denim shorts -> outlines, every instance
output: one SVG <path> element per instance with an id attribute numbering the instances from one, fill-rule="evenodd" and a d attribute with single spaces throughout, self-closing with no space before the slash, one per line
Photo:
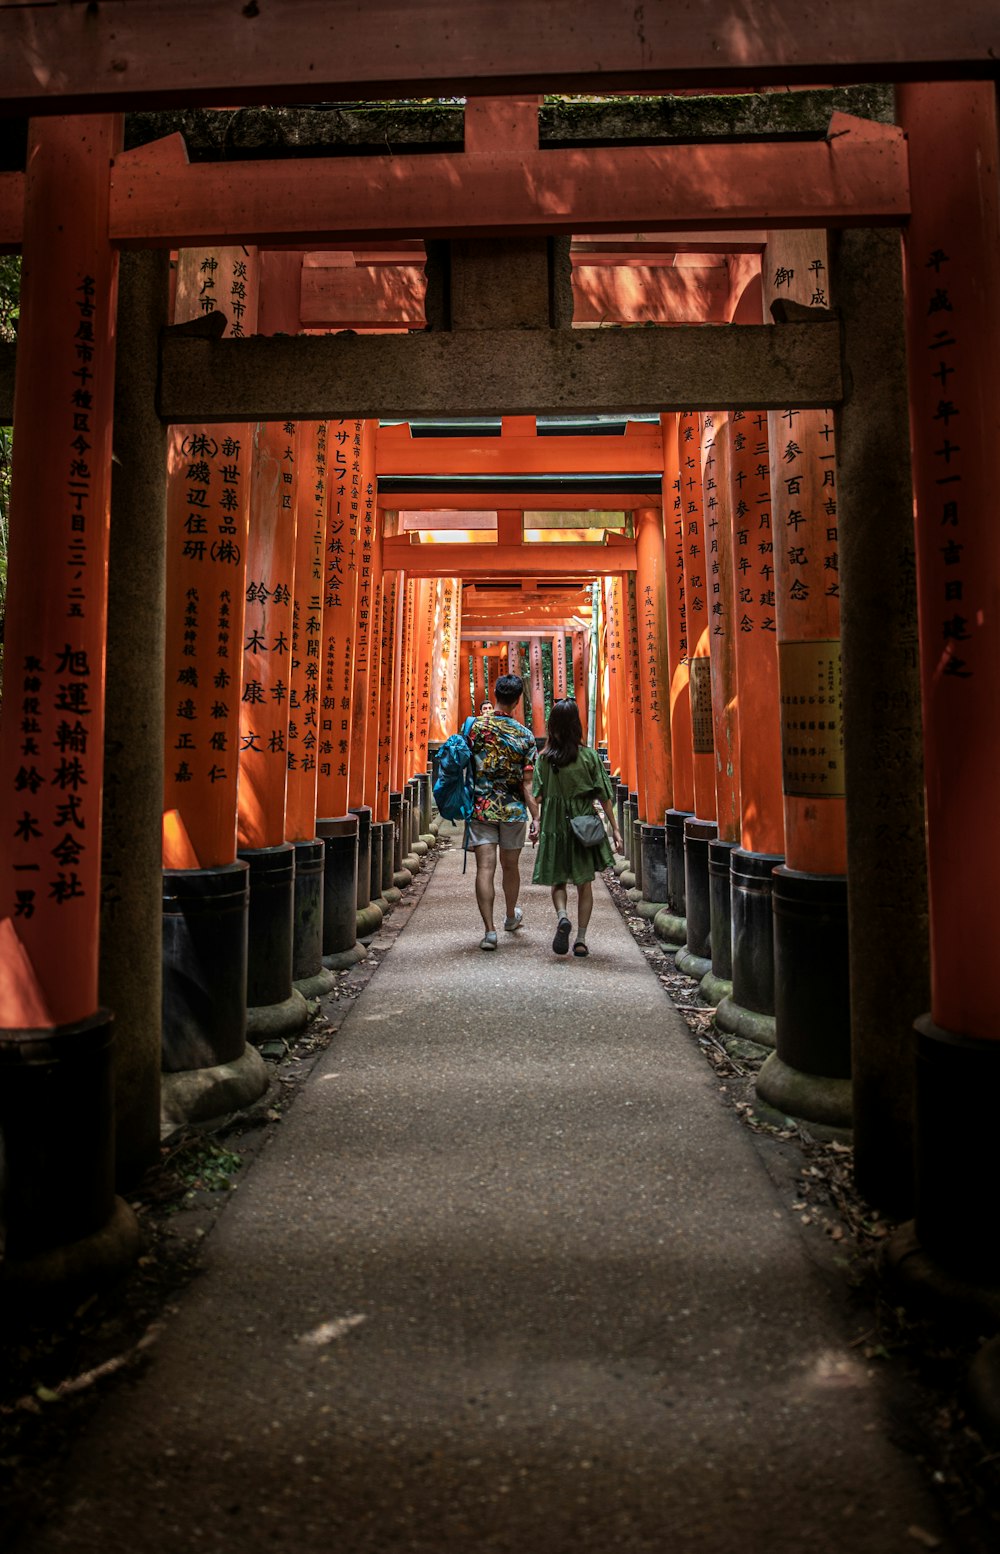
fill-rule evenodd
<path id="1" fill-rule="evenodd" d="M 492 823 L 482 820 L 472 819 L 469 823 L 469 848 L 475 848 L 479 846 L 499 843 L 500 850 L 519 850 L 524 847 L 527 831 L 527 822 L 523 820 Z"/>

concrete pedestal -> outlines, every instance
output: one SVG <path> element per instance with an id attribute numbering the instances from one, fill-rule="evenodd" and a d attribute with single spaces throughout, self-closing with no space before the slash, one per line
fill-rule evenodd
<path id="1" fill-rule="evenodd" d="M 335 974 L 323 967 L 323 906 L 324 844 L 321 837 L 295 843 L 295 878 L 293 912 L 293 944 L 292 967 L 293 987 L 308 1001 L 325 996 L 335 984 Z"/>
<path id="2" fill-rule="evenodd" d="M 804 1121 L 821 1136 L 845 1134 L 851 1126 L 850 1033 L 847 888 L 844 876 L 807 874 L 781 865 L 773 871 L 776 1049 L 757 1076 L 756 1088 L 759 1099 L 782 1115 Z"/>
<path id="3" fill-rule="evenodd" d="M 637 903 L 637 910 L 640 915 L 651 920 L 667 908 L 666 829 L 661 825 L 641 823 L 639 848 L 642 864 L 642 897 Z"/>
<path id="4" fill-rule="evenodd" d="M 346 969 L 365 958 L 366 952 L 357 942 L 358 834 L 358 817 L 353 813 L 346 816 L 317 819 L 317 832 L 324 844 L 323 925 L 323 964 L 326 969 L 336 972 Z"/>
<path id="5" fill-rule="evenodd" d="M 356 817 L 358 825 L 356 904 L 356 936 L 359 941 L 368 938 L 376 932 L 382 921 L 382 910 L 371 901 L 371 888 L 372 812 L 370 806 L 351 807 L 350 814 Z"/>
<path id="6" fill-rule="evenodd" d="M 685 821 L 691 817 L 691 812 L 669 809 L 665 812 L 665 840 L 667 883 L 667 908 L 654 918 L 654 930 L 659 937 L 676 946 L 683 946 L 687 940 L 684 829 Z"/>
<path id="7" fill-rule="evenodd" d="M 308 1021 L 308 1007 L 302 993 L 292 987 L 295 868 L 295 847 L 289 842 L 274 847 L 241 851 L 237 856 L 249 869 L 249 900 L 247 956 L 247 1037 L 255 1042 L 299 1033 Z"/>
<path id="8" fill-rule="evenodd" d="M 701 980 L 699 994 L 707 1003 L 719 1005 L 724 998 L 731 996 L 732 986 L 731 855 L 738 845 L 734 842 L 715 838 L 709 842 L 708 855 L 710 922 L 711 966 Z"/>
<path id="9" fill-rule="evenodd" d="M 709 843 L 717 837 L 717 823 L 692 817 L 685 820 L 684 830 L 685 846 L 685 901 L 686 939 L 684 947 L 678 950 L 675 962 L 677 969 L 700 981 L 711 969 L 711 922 L 709 876 Z"/>
<path id="10" fill-rule="evenodd" d="M 773 1049 L 776 1041 L 774 1010 L 774 935 L 772 897 L 772 878 L 774 869 L 784 862 L 783 855 L 761 854 L 734 847 L 730 859 L 732 946 L 732 993 L 719 1004 L 714 1022 L 722 1031 Z"/>

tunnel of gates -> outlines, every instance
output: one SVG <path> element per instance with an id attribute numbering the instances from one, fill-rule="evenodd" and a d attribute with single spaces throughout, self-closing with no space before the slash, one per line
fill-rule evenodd
<path id="1" fill-rule="evenodd" d="M 998 550 L 990 528 L 997 456 L 997 116 L 995 84 L 976 28 L 912 62 L 884 40 L 840 57 L 713 59 L 690 37 L 676 79 L 694 95 L 551 108 L 519 68 L 413 65 L 440 88 L 481 92 L 407 114 L 384 103 L 292 157 L 314 131 L 296 109 L 258 115 L 254 156 L 212 154 L 217 111 L 141 114 L 147 103 L 303 97 L 292 68 L 281 91 L 224 69 L 185 95 L 150 66 L 140 87 L 77 74 L 65 7 L 50 16 L 65 98 L 23 76 L 22 8 L 0 17 L 19 42 L 0 72 L 10 105 L 28 115 L 24 161 L 0 173 L 0 245 L 23 254 L 19 339 L 0 360 L 0 412 L 15 428 L 0 760 L 0 1112 L 7 1162 L 7 1280 L 84 1276 L 131 1256 L 134 1230 L 114 1185 L 135 1179 L 156 1152 L 161 1117 L 202 1118 L 249 1100 L 265 1086 L 260 1040 L 292 1030 L 380 921 L 432 843 L 427 761 L 504 669 L 523 673 L 526 719 L 543 734 L 547 698 L 572 692 L 616 782 L 634 898 L 732 1032 L 773 1048 L 757 1083 L 761 1105 L 854 1140 L 861 1188 L 896 1213 L 915 1209 L 914 1245 L 946 1267 L 992 1285 L 999 1258 L 963 1188 L 996 1165 L 988 1108 L 1000 1034 L 994 917 L 981 889 L 1000 853 L 995 787 Z M 898 88 L 801 90 L 717 99 L 699 87 L 899 78 Z M 611 88 L 665 89 L 647 61 L 608 44 Z M 546 35 L 539 56 L 559 89 L 585 89 L 591 78 Z M 387 124 L 422 144 L 384 153 Z M 372 64 L 362 80 L 412 86 Z"/>

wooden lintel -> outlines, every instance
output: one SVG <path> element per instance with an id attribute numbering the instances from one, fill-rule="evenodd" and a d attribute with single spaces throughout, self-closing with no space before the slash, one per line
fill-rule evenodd
<path id="1" fill-rule="evenodd" d="M 160 415 L 164 421 L 200 423 L 364 417 L 401 419 L 442 415 L 655 413 L 677 409 L 826 408 L 841 402 L 840 325 L 830 321 L 717 327 L 679 326 L 673 329 L 476 331 L 411 335 L 246 338 L 209 341 L 165 336 L 161 343 Z M 484 500 L 479 506 L 511 505 Z"/>
<path id="2" fill-rule="evenodd" d="M 112 168 L 110 230 L 111 241 L 120 247 L 186 247 L 237 242 L 317 244 L 340 237 L 445 237 L 616 231 L 625 226 L 644 231 L 723 228 L 872 226 L 901 223 L 910 215 L 906 139 L 898 128 L 840 116 L 843 121 L 829 139 L 806 142 L 759 141 L 551 150 L 505 156 L 502 143 L 494 155 L 450 153 L 407 156 L 189 163 L 175 137 L 122 153 Z"/>
<path id="3" fill-rule="evenodd" d="M 500 475 L 577 473 L 582 474 L 620 474 L 659 471 L 663 468 L 662 439 L 658 428 L 645 428 L 638 436 L 572 436 L 468 438 L 424 438 L 380 440 L 377 455 L 378 476 L 407 475 Z"/>
<path id="4" fill-rule="evenodd" d="M 535 576 L 595 576 L 623 573 L 636 570 L 634 542 L 621 540 L 616 544 L 528 544 L 517 546 L 444 544 L 414 545 L 406 538 L 386 538 L 383 547 L 383 565 L 388 570 L 402 570 L 409 576 L 422 576 L 515 578 Z"/>
<path id="5" fill-rule="evenodd" d="M 662 498 L 657 494 L 645 491 L 640 495 L 633 491 L 552 491 L 546 487 L 532 491 L 519 491 L 516 496 L 500 490 L 450 491 L 437 490 L 400 492 L 379 490 L 376 503 L 382 511 L 398 511 L 404 504 L 409 513 L 450 511 L 455 514 L 477 514 L 487 502 L 495 512 L 508 507 L 515 501 L 530 517 L 526 527 L 591 527 L 596 525 L 586 520 L 597 511 L 607 510 L 622 512 L 640 506 L 660 507 Z M 407 528 L 494 528 L 496 523 L 435 522 L 420 524 L 411 522 Z M 569 519 L 556 523 L 542 523 L 543 514 L 579 515 L 579 523 Z M 621 524 L 596 526 L 621 528 Z"/>
<path id="6" fill-rule="evenodd" d="M 100 6 L 8 0 L 0 9 L 0 97 L 20 113 L 92 112 L 183 103 L 202 105 L 546 91 L 580 93 L 735 85 L 951 78 L 973 74 L 994 78 L 1000 51 L 1000 15 L 994 0 L 968 0 L 946 7 L 933 0 L 874 0 L 842 25 L 831 25 L 830 0 L 768 0 L 765 25 L 741 0 L 696 0 L 686 5 L 637 6 L 629 0 L 477 0 L 472 6 L 449 0 L 373 0 L 351 9 L 348 32 L 327 0 L 282 0 L 281 5 L 234 5 L 231 0 L 102 0 Z"/>

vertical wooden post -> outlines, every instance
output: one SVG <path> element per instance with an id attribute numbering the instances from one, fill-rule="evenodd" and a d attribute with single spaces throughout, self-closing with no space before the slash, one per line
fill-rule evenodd
<path id="1" fill-rule="evenodd" d="M 553 639 L 553 699 L 566 699 L 568 692 L 567 665 L 566 660 L 566 633 L 563 628 L 555 632 Z"/>
<path id="2" fill-rule="evenodd" d="M 722 1029 L 769 1047 L 775 1046 L 772 870 L 784 861 L 784 811 L 781 778 L 781 722 L 778 683 L 768 414 L 737 411 L 731 417 L 730 495 L 732 514 L 736 667 L 740 716 L 739 768 L 741 803 L 741 846 L 732 851 L 730 870 L 733 961 L 731 995 L 718 1004 L 715 1023 Z M 759 286 L 745 306 L 757 305 L 744 321 L 760 322 Z"/>
<path id="3" fill-rule="evenodd" d="M 467 646 L 463 644 L 460 651 L 459 658 L 458 709 L 458 727 L 461 728 L 466 720 L 473 713 L 470 654 Z"/>
<path id="4" fill-rule="evenodd" d="M 0 729 L 0 1071 L 0 1122 L 5 1146 L 7 1243 L 4 1279 L 44 1279 L 43 1254 L 64 1247 L 77 1276 L 96 1266 L 96 1233 L 108 1236 L 114 1262 L 125 1265 L 136 1245 L 134 1218 L 115 1198 L 110 1013 L 98 1007 L 98 945 L 104 716 L 104 672 L 117 262 L 107 240 L 110 161 L 121 145 L 121 118 L 82 116 L 31 121 L 25 187 L 24 248 L 14 426 L 3 713 Z"/>
<path id="5" fill-rule="evenodd" d="M 330 420 L 327 430 L 327 518 L 324 550 L 323 635 L 317 777 L 317 834 L 324 840 L 323 962 L 328 971 L 343 970 L 366 955 L 357 942 L 358 818 L 349 812 L 352 748 L 351 741 L 355 683 L 354 674 L 361 520 L 361 476 L 364 424 L 363 420 Z"/>
<path id="6" fill-rule="evenodd" d="M 529 657 L 531 724 L 532 732 L 537 739 L 544 735 L 546 730 L 543 672 L 542 647 L 541 640 L 538 636 L 531 636 L 529 643 Z"/>
<path id="7" fill-rule="evenodd" d="M 434 749 L 459 727 L 459 661 L 461 653 L 461 580 L 457 578 L 442 579 L 440 611 L 435 633 L 429 748 Z"/>
<path id="8" fill-rule="evenodd" d="M 634 512 L 637 567 L 635 581 L 638 614 L 640 698 L 643 718 L 645 790 L 639 844 L 642 851 L 642 898 L 637 907 L 642 915 L 653 918 L 667 906 L 665 814 L 671 800 L 672 790 L 669 703 L 669 657 L 666 635 L 666 583 L 663 522 L 661 508 L 642 508 Z"/>
<path id="9" fill-rule="evenodd" d="M 481 705 L 486 696 L 485 645 L 477 642 L 472 649 L 473 689 L 473 699 L 476 716 L 478 716 Z"/>
<path id="10" fill-rule="evenodd" d="M 328 466 L 328 430 L 326 421 L 298 423 L 295 445 L 299 476 L 296 492 L 295 544 L 287 746 L 285 835 L 295 848 L 295 880 L 293 950 L 293 985 L 308 1000 L 328 993 L 335 980 L 334 973 L 323 967 L 323 912 L 325 843 L 317 834 L 317 784 L 323 633 L 324 563 L 326 533 Z"/>
<path id="11" fill-rule="evenodd" d="M 769 412 L 776 611 L 783 745 L 783 780 L 787 863 L 774 870 L 776 1049 L 756 1080 L 758 1096 L 780 1112 L 826 1126 L 848 1128 L 851 1121 L 850 1046 L 846 863 L 846 829 L 841 680 L 837 469 L 833 413 L 791 409 Z M 826 309 L 830 304 L 827 244 L 822 232 L 770 232 L 764 263 L 764 297 L 778 317 L 784 300 Z"/>
<path id="12" fill-rule="evenodd" d="M 580 711 L 581 723 L 586 737 L 589 721 L 589 700 L 586 669 L 585 644 L 585 631 L 575 630 L 572 634 L 571 645 L 573 677 L 573 694 Z"/>
<path id="13" fill-rule="evenodd" d="M 997 908 L 992 886 L 1000 868 L 1000 823 L 996 803 L 1000 629 L 996 606 L 1000 576 L 994 500 L 1000 479 L 1000 356 L 1000 253 L 996 243 L 1000 205 L 1000 123 L 994 82 L 900 86 L 897 101 L 910 150 L 914 213 L 905 246 L 909 375 L 915 497 L 930 916 L 930 1011 L 917 1020 L 916 1079 L 916 1231 L 922 1249 L 950 1271 L 995 1283 L 1000 1274 L 1000 1255 L 994 1237 L 983 1235 L 968 1182 L 991 1180 L 996 1171 L 996 1130 L 992 1105 L 1000 1059 L 1000 981 L 996 972 Z M 897 812 L 893 807 L 891 840 L 895 847 Z M 913 812 L 898 817 L 908 828 Z"/>
<path id="14" fill-rule="evenodd" d="M 208 1115 L 262 1094 L 269 1081 L 265 1065 L 252 1048 L 246 1048 L 249 870 L 236 854 L 241 701 L 251 473 L 259 429 L 241 422 L 209 426 L 181 425 L 171 428 L 168 457 L 166 616 L 166 743 L 164 797 L 164 1109 L 173 1121 Z M 260 263 L 256 250 L 230 247 L 183 250 L 176 266 L 175 320 L 182 323 L 217 311 L 226 316 L 226 334 L 235 337 L 256 331 Z M 247 1089 L 233 1102 L 230 1081 L 235 1063 Z M 196 1084 L 188 1076 L 193 1069 L 201 1072 Z"/>

